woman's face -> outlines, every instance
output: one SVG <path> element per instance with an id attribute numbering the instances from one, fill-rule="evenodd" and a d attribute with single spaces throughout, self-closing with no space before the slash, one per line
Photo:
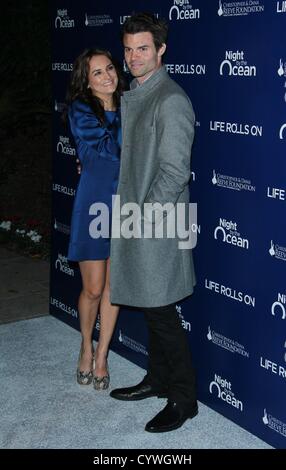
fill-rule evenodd
<path id="1" fill-rule="evenodd" d="M 89 62 L 89 66 L 88 83 L 92 91 L 92 94 L 104 100 L 110 97 L 115 91 L 117 87 L 118 83 L 118 77 L 114 66 L 109 58 L 104 55 L 96 55 L 91 58 Z"/>

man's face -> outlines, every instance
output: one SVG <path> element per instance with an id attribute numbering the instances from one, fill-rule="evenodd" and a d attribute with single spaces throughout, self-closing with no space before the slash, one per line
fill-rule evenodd
<path id="1" fill-rule="evenodd" d="M 139 83 L 141 83 L 152 75 L 152 73 L 158 69 L 161 65 L 161 58 L 167 46 L 164 43 L 157 52 L 151 32 L 141 32 L 133 34 L 125 34 L 123 38 L 125 59 L 127 65 L 132 75 L 136 78 Z"/>

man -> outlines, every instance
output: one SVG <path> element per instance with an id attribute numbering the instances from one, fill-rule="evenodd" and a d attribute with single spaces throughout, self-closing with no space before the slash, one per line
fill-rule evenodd
<path id="1" fill-rule="evenodd" d="M 184 92 L 168 75 L 162 63 L 162 57 L 166 49 L 167 24 L 150 14 L 140 13 L 128 18 L 121 29 L 126 63 L 134 78 L 130 91 L 125 92 L 122 101 L 122 118 L 123 140 L 120 175 L 118 190 L 121 205 L 135 202 L 143 211 L 145 203 L 173 204 L 175 209 L 178 203 L 189 204 L 190 158 L 194 132 L 194 115 L 190 100 Z M 176 311 L 176 302 L 191 294 L 195 283 L 191 250 L 178 248 L 179 236 L 173 238 L 112 238 L 111 249 L 111 303 L 138 307 L 144 312 L 149 334 L 149 364 L 147 374 L 141 383 L 132 387 L 113 390 L 110 395 L 116 399 L 130 401 L 143 399 L 154 396 L 165 397 L 169 400 L 164 409 L 147 424 L 145 430 L 151 432 L 164 432 L 179 428 L 187 419 L 195 416 L 198 411 L 195 388 L 195 380 L 187 338 Z M 119 222 L 114 219 L 112 224 Z"/>

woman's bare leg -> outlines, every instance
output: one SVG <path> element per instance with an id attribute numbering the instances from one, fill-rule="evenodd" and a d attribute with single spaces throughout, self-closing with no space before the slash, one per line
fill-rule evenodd
<path id="1" fill-rule="evenodd" d="M 96 364 L 95 375 L 98 377 L 102 377 L 107 375 L 107 356 L 110 343 L 114 330 L 118 315 L 119 311 L 119 307 L 111 304 L 110 301 L 110 257 L 106 262 L 106 271 L 105 284 L 101 299 L 100 312 L 100 332 L 98 344 L 96 350 Z"/>
<path id="2" fill-rule="evenodd" d="M 90 261 L 83 261 L 79 263 L 82 279 L 82 283 L 83 287 L 80 295 L 78 304 L 80 319 L 80 326 L 82 337 L 82 354 L 79 367 L 81 371 L 90 371 L 92 368 L 92 358 L 93 354 L 92 345 L 92 336 L 100 301 L 103 293 L 106 280 L 106 260 Z"/>

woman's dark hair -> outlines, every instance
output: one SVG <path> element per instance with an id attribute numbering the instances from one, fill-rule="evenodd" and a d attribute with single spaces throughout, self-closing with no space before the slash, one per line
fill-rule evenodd
<path id="1" fill-rule="evenodd" d="M 135 34 L 141 32 L 149 32 L 152 34 L 155 47 L 157 51 L 161 46 L 167 42 L 168 28 L 167 22 L 163 19 L 158 18 L 154 15 L 147 12 L 133 13 L 132 16 L 127 18 L 122 27 L 121 34 L 122 41 L 125 34 Z"/>
<path id="2" fill-rule="evenodd" d="M 94 48 L 90 48 L 84 50 L 76 59 L 73 65 L 73 69 L 67 91 L 66 98 L 67 105 L 70 105 L 74 100 L 78 99 L 88 104 L 94 112 L 99 120 L 103 124 L 105 120 L 104 113 L 104 107 L 102 101 L 97 96 L 93 95 L 91 90 L 88 86 L 89 64 L 92 57 L 102 55 L 108 58 L 114 66 L 118 77 L 118 85 L 113 95 L 114 105 L 118 108 L 120 104 L 120 98 L 125 87 L 124 79 L 118 63 L 112 56 L 110 52 L 106 50 Z M 66 122 L 66 112 L 63 118 Z"/>

